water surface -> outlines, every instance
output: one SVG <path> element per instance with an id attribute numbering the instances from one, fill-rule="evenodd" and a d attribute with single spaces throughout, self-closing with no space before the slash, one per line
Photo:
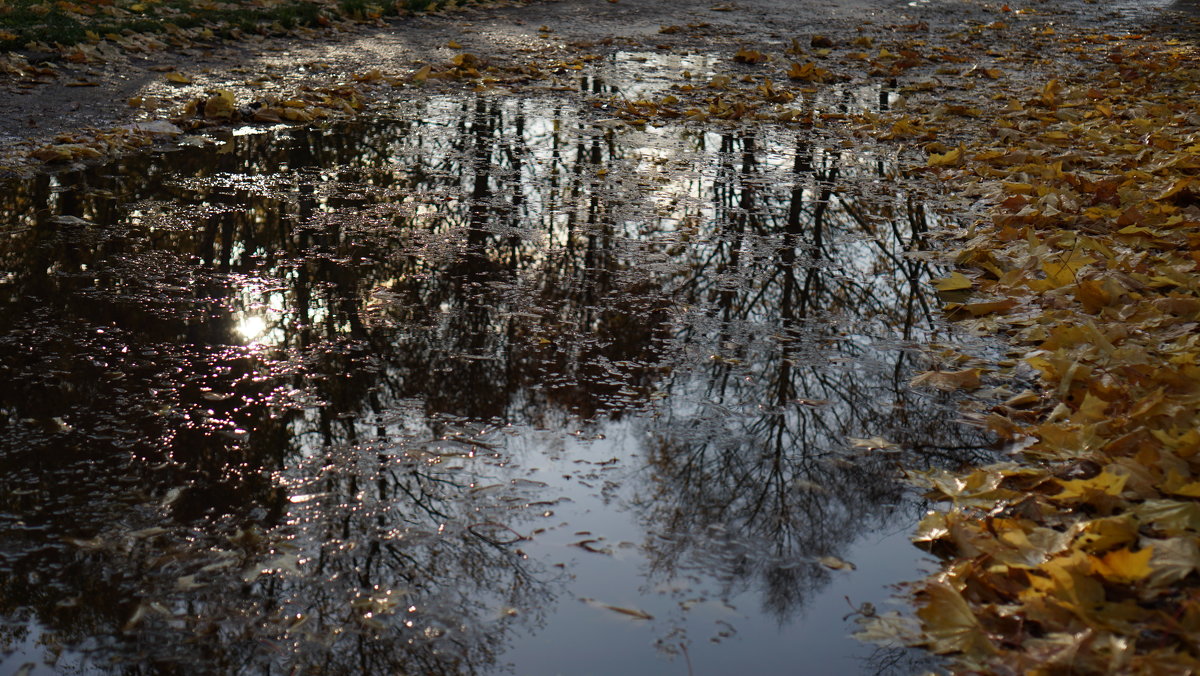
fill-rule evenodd
<path id="1" fill-rule="evenodd" d="M 752 666 L 760 673 L 904 672 L 919 668 L 900 653 L 877 653 L 850 640 L 852 604 L 887 602 L 890 584 L 914 577 L 922 564 L 906 535 L 925 508 L 902 484 L 901 469 L 957 465 L 981 457 L 983 441 L 956 421 L 954 401 L 907 389 L 920 346 L 945 339 L 920 248 L 936 219 L 898 177 L 891 160 L 800 130 L 625 125 L 588 101 L 479 96 L 409 100 L 393 116 L 314 129 L 230 134 L 190 147 L 7 185 L 0 201 L 0 593 L 0 669 L 100 673 L 722 674 Z"/>

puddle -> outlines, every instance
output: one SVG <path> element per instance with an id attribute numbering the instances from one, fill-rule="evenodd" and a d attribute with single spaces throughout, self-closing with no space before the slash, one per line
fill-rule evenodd
<path id="1" fill-rule="evenodd" d="M 753 68 L 704 52 L 685 53 L 634 51 L 616 51 L 586 69 L 580 80 L 579 91 L 600 100 L 609 99 L 618 106 L 630 101 L 653 100 L 676 93 L 681 82 L 694 87 L 703 87 L 715 78 L 731 78 L 731 82 L 721 87 L 751 88 L 762 84 L 761 75 Z M 799 110 L 838 114 L 854 114 L 866 112 L 882 113 L 894 108 L 900 99 L 896 82 L 892 81 L 885 84 L 839 84 L 817 87 L 801 87 L 800 95 L 788 105 Z"/>
<path id="2" fill-rule="evenodd" d="M 784 129 L 719 133 L 680 126 L 615 127 L 571 100 L 434 98 L 410 102 L 395 118 L 265 134 L 234 134 L 215 143 L 10 185 L 0 197 L 0 363 L 8 376 L 0 387 L 0 646 L 4 670 L 159 671 L 207 669 L 214 673 L 727 673 L 750 663 L 769 673 L 908 670 L 905 654 L 877 653 L 849 639 L 848 602 L 885 604 L 892 583 L 913 578 L 921 559 L 905 538 L 924 508 L 899 482 L 899 469 L 958 464 L 983 455 L 982 441 L 957 423 L 953 400 L 907 390 L 916 345 L 944 339 L 927 291 L 931 269 L 914 252 L 935 219 L 893 174 L 892 162 Z"/>

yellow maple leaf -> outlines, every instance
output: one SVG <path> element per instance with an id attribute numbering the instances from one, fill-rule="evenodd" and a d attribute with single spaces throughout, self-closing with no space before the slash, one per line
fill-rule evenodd
<path id="1" fill-rule="evenodd" d="M 927 161 L 927 166 L 932 167 L 946 167 L 958 165 L 962 160 L 965 148 L 961 144 L 958 148 L 954 148 L 943 154 L 933 153 L 930 154 Z"/>
<path id="2" fill-rule="evenodd" d="M 1107 580 L 1120 583 L 1130 583 L 1139 581 L 1150 575 L 1152 571 L 1150 560 L 1153 553 L 1152 548 L 1147 547 L 1135 552 L 1127 548 L 1120 549 L 1109 552 L 1102 557 L 1093 559 L 1094 570 Z"/>
<path id="3" fill-rule="evenodd" d="M 812 62 L 806 62 L 802 64 L 798 62 L 793 62 L 787 71 L 787 75 L 789 79 L 799 80 L 811 82 L 824 82 L 831 78 L 831 74 L 828 70 L 821 68 Z"/>
<path id="4" fill-rule="evenodd" d="M 235 101 L 233 93 L 229 90 L 224 89 L 220 89 L 205 101 L 203 111 L 204 117 L 212 119 L 227 119 L 233 116 L 235 108 Z"/>
<path id="5" fill-rule="evenodd" d="M 1106 468 L 1102 472 L 1093 477 L 1086 479 L 1062 480 L 1058 481 L 1063 487 L 1062 491 L 1052 496 L 1055 500 L 1076 500 L 1082 498 L 1089 499 L 1097 495 L 1120 496 L 1128 479 L 1128 475 L 1115 473 Z"/>
<path id="6" fill-rule="evenodd" d="M 952 291 L 969 289 L 973 287 L 973 282 L 968 278 L 955 270 L 949 277 L 932 279 L 930 282 L 938 291 Z"/>
<path id="7" fill-rule="evenodd" d="M 1093 553 L 1097 553 L 1121 546 L 1136 542 L 1138 538 L 1138 525 L 1133 518 L 1128 515 L 1123 515 L 1096 519 L 1086 522 L 1078 527 L 1079 534 L 1074 542 L 1076 546 Z"/>

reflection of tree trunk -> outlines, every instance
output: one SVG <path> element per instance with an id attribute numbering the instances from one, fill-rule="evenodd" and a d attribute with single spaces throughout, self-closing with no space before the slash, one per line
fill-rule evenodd
<path id="1" fill-rule="evenodd" d="M 517 110 L 510 141 L 505 147 L 509 162 L 510 182 L 509 199 L 512 205 L 506 205 L 507 222 L 512 232 L 507 239 L 509 259 L 508 264 L 509 269 L 515 272 L 521 263 L 519 259 L 521 240 L 520 236 L 516 234 L 520 226 L 525 201 L 524 178 L 524 158 L 528 151 L 525 141 L 526 128 L 525 117 L 522 111 Z"/>
<path id="2" fill-rule="evenodd" d="M 815 305 L 816 297 L 825 292 L 824 275 L 828 274 L 818 263 L 827 259 L 824 242 L 825 219 L 833 193 L 833 185 L 838 176 L 837 158 L 830 160 L 833 166 L 827 169 L 825 175 L 817 175 L 818 196 L 815 202 L 810 226 L 811 238 L 810 243 L 813 260 L 807 270 L 803 287 L 800 294 L 798 316 L 806 318 Z"/>
<path id="3" fill-rule="evenodd" d="M 478 96 L 475 101 L 475 111 L 472 119 L 473 159 L 472 173 L 473 179 L 470 197 L 471 202 L 467 238 L 467 250 L 470 255 L 481 255 L 488 233 L 485 226 L 488 220 L 489 212 L 488 200 L 492 195 L 490 183 L 492 176 L 492 147 L 496 123 L 499 113 L 497 109 L 489 110 L 487 100 Z"/>

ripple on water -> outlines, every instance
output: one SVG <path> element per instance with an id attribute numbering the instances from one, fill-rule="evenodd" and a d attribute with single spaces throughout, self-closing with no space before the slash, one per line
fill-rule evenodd
<path id="1" fill-rule="evenodd" d="M 910 577 L 918 560 L 902 535 L 922 509 L 899 481 L 898 468 L 960 463 L 981 453 L 982 440 L 955 425 L 953 401 L 907 390 L 914 345 L 942 338 L 926 289 L 931 266 L 914 253 L 937 220 L 904 185 L 888 155 L 841 147 L 803 130 L 611 126 L 591 105 L 559 99 L 430 98 L 406 103 L 393 118 L 225 138 L 220 148 L 187 148 L 14 184 L 1 196 L 0 361 L 9 377 L 0 390 L 0 623 L 8 664 L 85 660 L 94 671 L 181 668 L 469 673 L 511 668 L 519 673 L 571 672 L 583 661 L 598 672 L 660 673 L 664 654 L 716 665 L 808 663 L 843 670 L 871 653 L 849 641 L 844 597 L 882 602 L 886 583 Z M 874 91 L 840 93 L 829 105 L 885 105 L 889 95 Z M 863 452 L 846 439 L 876 435 L 897 445 Z M 618 54 L 614 71 L 646 63 Z M 829 563 L 844 559 L 860 564 L 854 574 Z M 580 86 L 605 91 L 598 72 Z M 712 68 L 683 61 L 654 68 Z"/>

